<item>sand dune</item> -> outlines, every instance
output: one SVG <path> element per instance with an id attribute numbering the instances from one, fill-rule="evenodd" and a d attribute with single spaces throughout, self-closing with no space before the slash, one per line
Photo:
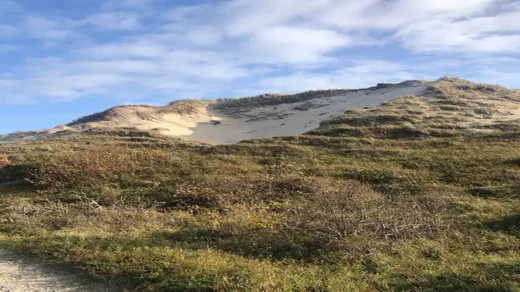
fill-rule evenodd
<path id="1" fill-rule="evenodd" d="M 367 89 L 346 91 L 342 94 L 330 96 L 326 95 L 299 102 L 285 103 L 269 106 L 257 106 L 243 109 L 239 112 L 219 111 L 212 104 L 176 112 L 164 109 L 167 107 L 137 106 L 129 106 L 114 108 L 104 114 L 94 114 L 92 120 L 87 119 L 82 122 L 71 125 L 74 129 L 79 130 L 89 127 L 128 127 L 143 130 L 153 130 L 165 135 L 215 144 L 227 144 L 249 139 L 302 134 L 319 127 L 320 122 L 333 116 L 343 113 L 346 109 L 376 106 L 384 102 L 401 96 L 412 95 L 421 95 L 426 89 L 429 83 L 417 81 L 410 81 L 397 84 L 381 84 L 376 87 Z"/>

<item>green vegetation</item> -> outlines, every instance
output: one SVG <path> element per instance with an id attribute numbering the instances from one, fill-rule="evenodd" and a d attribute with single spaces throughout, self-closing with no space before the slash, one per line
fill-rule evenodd
<path id="1" fill-rule="evenodd" d="M 0 153 L 6 157 L 0 165 L 0 244 L 13 250 L 34 255 L 54 262 L 72 264 L 98 277 L 119 283 L 128 290 L 143 291 L 520 291 L 520 131 L 515 121 L 488 123 L 487 115 L 497 117 L 499 107 L 483 106 L 481 100 L 513 100 L 515 92 L 501 93 L 464 88 L 453 89 L 461 83 L 447 78 L 430 88 L 431 100 L 405 96 L 378 108 L 352 111 L 324 123 L 309 135 L 256 140 L 233 145 L 211 146 L 171 139 L 137 131 L 96 131 L 42 140 L 0 144 Z M 456 93 L 447 96 L 447 89 Z"/>
<path id="2" fill-rule="evenodd" d="M 520 101 L 520 91 L 516 91 L 497 86 L 477 84 L 459 78 L 443 78 L 430 87 L 426 94 L 427 98 L 410 96 L 398 98 L 383 104 L 379 107 L 360 110 L 348 110 L 342 115 L 322 122 L 321 127 L 309 133 L 315 135 L 324 135 L 334 137 L 397 138 L 418 139 L 416 138 L 477 136 L 486 133 L 491 136 L 495 133 L 500 136 L 517 134 L 520 129 L 520 119 L 511 119 L 510 106 L 512 101 Z"/>
<path id="3" fill-rule="evenodd" d="M 293 94 L 265 94 L 251 97 L 218 99 L 214 105 L 214 108 L 227 113 L 235 113 L 233 112 L 244 110 L 255 107 L 268 106 L 273 106 L 288 103 L 292 103 L 308 101 L 314 99 L 344 94 L 357 90 L 339 89 L 334 89 L 330 90 L 314 90 Z"/>
<path id="4" fill-rule="evenodd" d="M 0 142 L 5 141 L 13 141 L 18 140 L 25 139 L 29 137 L 36 137 L 43 136 L 46 134 L 42 131 L 27 131 L 25 132 L 21 131 L 20 131 L 8 134 L 0 134 Z"/>
<path id="5" fill-rule="evenodd" d="M 216 100 L 213 107 L 227 114 L 235 114 L 236 112 L 245 111 L 256 107 L 275 106 L 283 104 L 303 102 L 310 101 L 314 99 L 348 94 L 349 93 L 361 91 L 366 89 L 330 89 L 328 90 L 311 90 L 299 93 L 291 94 L 275 94 L 269 93 L 256 96 L 236 98 L 225 98 Z M 370 90 L 382 89 L 394 86 L 408 86 L 421 84 L 423 82 L 411 80 L 397 84 L 387 83 L 379 83 L 376 87 L 366 88 Z M 312 103 L 303 104 L 300 110 L 306 110 L 312 107 Z"/>
<path id="6" fill-rule="evenodd" d="M 181 106 L 188 105 L 193 106 L 200 107 L 215 103 L 217 101 L 213 100 L 209 100 L 189 99 L 180 99 L 182 100 L 177 100 L 169 103 L 168 106 Z"/>

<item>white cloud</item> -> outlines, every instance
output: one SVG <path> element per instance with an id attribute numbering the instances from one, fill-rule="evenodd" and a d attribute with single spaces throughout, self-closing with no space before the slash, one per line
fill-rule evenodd
<path id="1" fill-rule="evenodd" d="M 411 0 L 397 0 L 393 6 L 393 11 L 400 11 L 400 13 L 395 13 L 403 15 L 412 13 L 415 18 L 426 16 L 432 16 L 439 15 L 442 17 L 453 17 L 468 16 L 474 13 L 478 13 L 482 12 L 491 5 L 497 2 L 496 0 L 479 0 L 463 1 L 441 0 L 422 2 Z"/>
<path id="2" fill-rule="evenodd" d="M 418 51 L 456 51 L 479 52 L 516 52 L 520 47 L 520 25 L 517 24 L 517 19 L 520 19 L 520 10 L 516 11 L 506 12 L 498 15 L 477 17 L 468 19 L 447 21 L 443 20 L 429 20 L 414 24 L 401 29 L 395 36 L 407 47 L 411 48 Z"/>
<path id="3" fill-rule="evenodd" d="M 102 29 L 115 30 L 131 30 L 136 29 L 141 27 L 141 24 L 139 18 L 136 14 L 123 12 L 112 12 L 108 13 L 102 13 L 87 17 L 83 20 L 78 22 L 77 25 L 81 25 L 90 24 L 98 27 Z"/>
<path id="4" fill-rule="evenodd" d="M 90 58 L 122 59 L 130 57 L 143 58 L 152 58 L 161 56 L 167 53 L 167 47 L 162 45 L 162 44 L 151 41 L 137 41 L 133 42 L 122 42 L 102 44 L 88 46 L 79 50 L 79 53 L 85 57 Z"/>
<path id="5" fill-rule="evenodd" d="M 18 50 L 22 48 L 20 46 L 12 45 L 0 45 L 0 53 L 13 52 Z"/>
<path id="6" fill-rule="evenodd" d="M 332 0 L 315 0 L 311 1 L 289 0 L 266 0 L 262 1 L 250 0 L 236 0 L 227 2 L 221 6 L 217 7 L 217 11 L 212 13 L 225 22 L 224 26 L 226 34 L 233 36 L 241 36 L 246 35 L 267 27 L 283 24 L 303 18 L 308 18 L 308 17 L 323 9 L 329 8 L 339 2 Z"/>
<path id="7" fill-rule="evenodd" d="M 520 5 L 507 0 L 435 1 L 395 0 L 316 0 L 312 1 L 290 0 L 243 0 L 213 1 L 193 6 L 182 5 L 174 1 L 146 0 L 107 0 L 95 10 L 80 16 L 26 13 L 14 22 L 0 24 L 0 35 L 14 41 L 0 45 L 0 50 L 18 50 L 27 43 L 16 43 L 15 36 L 34 46 L 26 52 L 39 56 L 8 68 L 10 76 L 0 78 L 7 94 L 27 102 L 31 100 L 66 100 L 100 94 L 128 100 L 126 96 L 201 94 L 215 95 L 219 92 L 297 91 L 313 88 L 344 87 L 365 87 L 379 82 L 418 78 L 435 78 L 459 70 L 493 71 L 488 68 L 477 66 L 472 58 L 481 60 L 495 56 L 514 55 L 520 51 Z M 504 60 L 489 66 L 503 68 Z M 45 50 L 32 49 L 42 45 L 47 46 Z M 7 87 L 5 80 L 17 81 Z"/>
<path id="8" fill-rule="evenodd" d="M 160 69 L 157 63 L 141 60 L 118 60 L 116 61 L 105 61 L 101 62 L 97 61 L 85 61 L 77 62 L 70 64 L 76 70 L 97 73 L 97 72 L 112 73 L 119 73 L 142 74 L 154 74 Z"/>
<path id="9" fill-rule="evenodd" d="M 337 88 L 364 88 L 374 86 L 378 83 L 385 82 L 396 82 L 419 78 L 409 71 L 410 67 L 400 63 L 380 60 L 364 60 L 355 62 L 346 68 L 332 71 L 327 74 L 311 73 L 304 73 L 300 72 L 286 76 L 281 76 L 263 79 L 259 84 L 262 91 L 268 91 L 295 92 L 314 89 Z"/>
<path id="10" fill-rule="evenodd" d="M 25 20 L 24 27 L 27 33 L 30 37 L 38 39 L 55 40 L 62 40 L 67 38 L 71 36 L 72 32 L 56 21 L 46 18 L 38 16 L 28 16 Z"/>
<path id="11" fill-rule="evenodd" d="M 194 77 L 202 80 L 229 81 L 238 78 L 247 74 L 246 71 L 235 64 L 224 54 L 219 54 L 212 51 L 192 50 L 194 51 L 182 50 L 176 50 L 170 52 L 159 60 L 165 70 L 169 73 L 190 78 Z"/>
<path id="12" fill-rule="evenodd" d="M 2 89 L 11 88 L 16 86 L 20 83 L 16 80 L 4 80 L 0 79 L 0 88 Z"/>
<path id="13" fill-rule="evenodd" d="M 4 24 L 0 24 L 0 38 L 12 37 L 12 36 L 16 35 L 17 30 L 16 27 L 10 25 Z"/>
<path id="14" fill-rule="evenodd" d="M 21 6 L 12 1 L 9 1 L 3 0 L 1 1 L 0 2 L 0 13 L 5 13 L 18 12 L 22 10 Z"/>
<path id="15" fill-rule="evenodd" d="M 26 65 L 31 68 L 26 72 L 31 76 L 36 77 L 40 76 L 41 72 L 47 72 L 46 76 L 59 77 L 81 74 L 155 74 L 158 70 L 158 64 L 149 61 L 139 60 L 105 60 L 101 61 L 91 60 L 76 61 L 68 62 L 62 59 L 54 58 L 30 59 Z"/>
<path id="16" fill-rule="evenodd" d="M 51 77 L 40 77 L 28 80 L 29 90 L 31 92 L 44 92 L 49 96 L 55 98 L 64 98 L 75 97 L 86 92 L 96 92 L 96 89 L 101 88 L 105 88 L 112 85 L 120 84 L 124 81 L 128 81 L 125 77 L 114 74 L 76 74 L 74 75 L 70 75 Z"/>
<path id="17" fill-rule="evenodd" d="M 102 10 L 107 11 L 125 9 L 136 9 L 148 7 L 156 1 L 154 0 L 107 0 L 102 4 L 101 9 Z"/>
<path id="18" fill-rule="evenodd" d="M 198 26 L 200 27 L 195 27 L 191 30 L 180 37 L 184 40 L 194 45 L 205 46 L 209 46 L 217 44 L 222 41 L 223 38 L 222 35 L 217 32 L 209 26 Z"/>
<path id="19" fill-rule="evenodd" d="M 334 5 L 317 16 L 319 21 L 327 25 L 347 29 L 366 29 L 373 30 L 382 29 L 387 30 L 398 29 L 404 25 L 420 22 L 423 20 L 436 19 L 454 19 L 461 17 L 469 16 L 475 13 L 479 13 L 483 11 L 496 0 L 482 0 L 460 1 L 445 0 L 427 1 L 405 0 L 390 1 L 382 0 L 376 0 L 356 1 L 351 0 L 347 1 L 335 1 Z"/>
<path id="20" fill-rule="evenodd" d="M 520 80 L 520 73 L 516 72 L 504 72 L 496 70 L 488 70 L 482 71 L 467 77 L 471 78 L 477 82 L 481 82 L 491 84 L 497 84 L 501 85 L 508 84 L 515 84 L 517 85 L 512 87 L 520 89 L 520 84 L 518 84 L 518 80 Z"/>
<path id="21" fill-rule="evenodd" d="M 346 48 L 350 41 L 349 37 L 332 30 L 327 30 L 290 26 L 274 26 L 261 29 L 253 33 L 247 44 L 247 51 L 252 53 L 255 56 L 260 56 L 260 61 L 263 57 L 268 62 L 297 64 L 301 64 L 323 62 L 328 59 L 326 54 L 340 48 Z"/>

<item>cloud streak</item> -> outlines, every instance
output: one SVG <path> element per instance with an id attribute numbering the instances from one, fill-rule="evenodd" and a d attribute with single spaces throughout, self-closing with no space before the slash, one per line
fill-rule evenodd
<path id="1" fill-rule="evenodd" d="M 487 75 L 514 87 L 517 81 L 506 76 L 513 66 L 502 58 L 518 60 L 520 48 L 520 6 L 507 0 L 440 1 L 420 2 L 413 0 L 340 0 L 299 1 L 295 0 L 250 0 L 210 1 L 197 5 L 174 5 L 164 0 L 109 0 L 87 8 L 84 13 L 58 15 L 39 11 L 26 10 L 0 22 L 0 52 L 21 52 L 5 66 L 1 67 L 0 86 L 3 92 L 0 103 L 57 102 L 97 96 L 121 99 L 167 96 L 172 99 L 188 95 L 200 97 L 269 91 L 296 91 L 314 88 L 367 86 L 379 82 L 416 78 L 436 78 L 446 74 L 458 73 L 466 77 L 483 77 Z M 22 10 L 20 6 L 10 1 L 0 1 L 0 14 Z M 496 60 L 490 67 L 481 67 L 474 60 Z"/>

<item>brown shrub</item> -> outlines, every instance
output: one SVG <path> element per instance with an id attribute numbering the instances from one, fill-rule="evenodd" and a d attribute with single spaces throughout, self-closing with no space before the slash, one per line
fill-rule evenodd
<path id="1" fill-rule="evenodd" d="M 48 192 L 58 192 L 65 189 L 89 187 L 106 184 L 119 184 L 132 181 L 134 180 L 152 178 L 156 170 L 161 168 L 168 160 L 165 153 L 159 150 L 121 147 L 117 146 L 110 147 L 91 147 L 82 151 L 76 151 L 64 152 L 52 157 L 45 161 L 39 160 L 32 165 L 33 169 L 28 178 L 33 184 L 37 190 Z"/>
<path id="2" fill-rule="evenodd" d="M 6 165 L 9 165 L 11 162 L 8 156 L 4 155 L 0 155 L 0 167 L 2 167 Z"/>
<path id="3" fill-rule="evenodd" d="M 392 200 L 355 181 L 345 181 L 329 179 L 317 179 L 309 185 L 312 192 L 302 204 L 298 204 L 295 210 L 299 222 L 304 222 L 301 226 L 309 233 L 332 240 L 341 240 L 359 237 L 388 240 L 422 237 L 433 237 L 446 227 L 439 213 L 426 207 L 413 199 L 396 199 Z"/>
<path id="4" fill-rule="evenodd" d="M 228 206 L 236 204 L 246 204 L 253 205 L 272 202 L 284 202 L 289 199 L 297 198 L 305 193 L 308 193 L 307 187 L 301 183 L 305 180 L 297 175 L 280 175 L 276 177 L 263 173 L 256 173 L 253 175 L 249 174 L 239 175 L 211 175 L 204 177 L 203 182 L 197 183 L 190 181 L 180 185 L 175 192 L 176 196 L 169 203 L 169 207 L 197 206 L 210 208 Z"/>

